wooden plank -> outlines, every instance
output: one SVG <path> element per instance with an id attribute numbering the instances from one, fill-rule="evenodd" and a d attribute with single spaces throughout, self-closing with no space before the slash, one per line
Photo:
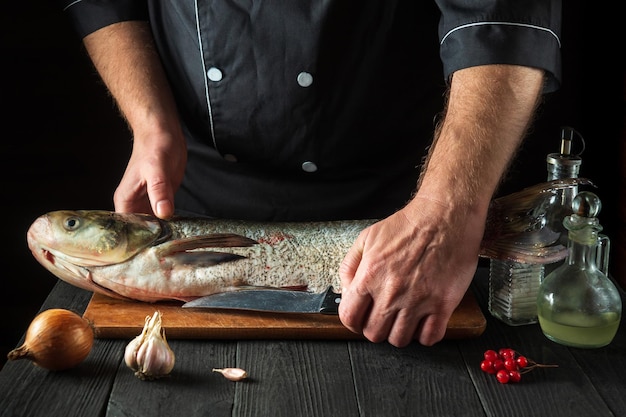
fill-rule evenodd
<path id="1" fill-rule="evenodd" d="M 151 315 L 158 309 L 162 314 L 163 323 L 168 339 L 326 339 L 349 340 L 361 339 L 363 337 L 353 333 L 343 326 L 337 316 L 317 314 L 270 313 L 211 309 L 200 310 L 182 309 L 180 303 L 146 303 L 114 299 L 100 294 L 94 294 L 83 315 L 93 324 L 98 338 L 130 338 L 139 334 L 144 326 L 146 316 Z M 469 290 L 449 321 L 446 334 L 446 339 L 456 339 L 476 337 L 485 331 L 486 320 L 477 303 L 473 293 Z"/>
<path id="2" fill-rule="evenodd" d="M 363 417 L 372 416 L 451 416 L 484 417 L 484 412 L 464 363 L 460 356 L 457 341 L 443 341 L 432 347 L 426 347 L 414 342 L 405 348 L 398 349 L 386 343 L 378 344 L 349 342 L 350 352 L 354 374 L 355 388 Z"/>
<path id="3" fill-rule="evenodd" d="M 210 342 L 195 340 L 170 340 L 169 343 L 176 356 L 175 367 L 168 376 L 155 380 L 148 381 L 137 378 L 132 370 L 127 367 L 125 363 L 120 363 L 107 408 L 107 417 L 150 416 L 202 416 L 231 417 L 235 392 L 237 384 L 212 371 L 213 368 L 237 366 L 236 359 L 236 342 L 226 341 Z"/>
<path id="4" fill-rule="evenodd" d="M 616 416 L 626 416 L 626 379 L 624 375 L 626 368 L 626 322 L 623 314 L 618 332 L 613 340 L 608 346 L 598 349 L 569 349 L 572 354 L 585 373 L 587 374 L 595 389 L 602 397 L 612 412 Z M 622 293 L 623 305 L 626 305 L 626 299 Z"/>
<path id="5" fill-rule="evenodd" d="M 239 364 L 250 372 L 252 380 L 250 384 L 241 384 L 237 386 L 233 416 L 248 417 L 264 416 L 305 417 L 332 416 L 358 416 L 360 412 L 355 395 L 349 353 L 345 341 L 253 341 L 239 341 Z M 365 341 L 353 343 L 370 343 Z"/>

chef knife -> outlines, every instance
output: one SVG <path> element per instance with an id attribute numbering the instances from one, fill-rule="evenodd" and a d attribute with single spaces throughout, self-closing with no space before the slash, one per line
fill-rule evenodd
<path id="1" fill-rule="evenodd" d="M 185 308 L 205 308 L 228 309 L 274 312 L 291 313 L 305 313 L 338 314 L 338 306 L 341 300 L 341 295 L 334 292 L 331 285 L 325 292 L 317 293 L 298 291 L 274 289 L 259 289 L 241 290 L 218 293 L 202 297 L 188 302 L 181 307 Z"/>

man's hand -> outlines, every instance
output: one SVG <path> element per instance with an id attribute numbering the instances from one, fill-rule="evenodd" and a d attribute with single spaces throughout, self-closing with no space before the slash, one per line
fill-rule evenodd
<path id="1" fill-rule="evenodd" d="M 539 69 L 506 65 L 489 65 L 466 68 L 453 73 L 445 117 L 439 126 L 422 173 L 415 197 L 403 209 L 363 231 L 341 264 L 342 301 L 339 307 L 340 318 L 345 326 L 375 342 L 386 340 L 396 346 L 406 346 L 414 337 L 425 345 L 432 345 L 444 337 L 448 320 L 465 293 L 475 273 L 490 200 L 531 122 L 543 86 L 543 73 Z"/>
<path id="2" fill-rule="evenodd" d="M 484 223 L 478 218 L 474 225 L 465 225 L 444 214 L 446 209 L 436 202 L 423 201 L 418 210 L 406 208 L 364 230 L 358 238 L 341 265 L 340 274 L 342 281 L 342 301 L 339 307 L 339 313 L 342 323 L 353 332 L 361 333 L 372 342 L 381 342 L 385 340 L 398 347 L 407 346 L 414 338 L 424 345 L 432 345 L 443 338 L 451 315 L 463 297 L 476 271 L 480 242 Z"/>
<path id="3" fill-rule="evenodd" d="M 133 134 L 133 150 L 124 175 L 114 195 L 115 210 L 121 212 L 153 213 L 160 218 L 170 218 L 174 213 L 174 194 L 182 180 L 187 159 L 185 138 L 183 136 L 175 101 L 155 47 L 150 28 L 147 22 L 137 21 L 125 21 L 106 26 L 84 37 L 84 44 L 95 66 L 117 103 Z"/>
<path id="4" fill-rule="evenodd" d="M 174 213 L 174 194 L 183 179 L 187 157 L 184 137 L 173 138 L 172 135 L 163 134 L 142 138 L 135 136 L 132 154 L 122 179 L 114 195 L 115 211 L 123 212 L 151 213 L 162 219 L 170 218 Z"/>

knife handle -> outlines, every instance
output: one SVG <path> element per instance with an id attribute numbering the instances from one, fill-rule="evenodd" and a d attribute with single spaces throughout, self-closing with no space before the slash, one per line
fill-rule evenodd
<path id="1" fill-rule="evenodd" d="M 321 304 L 320 311 L 321 314 L 336 315 L 338 314 L 338 307 L 341 300 L 341 294 L 334 292 L 331 285 L 327 290 L 325 294 L 324 298 Z"/>

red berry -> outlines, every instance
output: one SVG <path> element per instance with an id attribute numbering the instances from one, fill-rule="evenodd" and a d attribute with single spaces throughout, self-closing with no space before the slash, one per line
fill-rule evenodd
<path id="1" fill-rule="evenodd" d="M 483 371 L 490 374 L 494 374 L 496 372 L 493 367 L 493 363 L 490 361 L 485 359 L 481 362 L 480 366 Z"/>
<path id="2" fill-rule="evenodd" d="M 513 349 L 507 348 L 503 348 L 499 350 L 499 355 L 504 359 L 510 358 L 514 358 L 515 356 L 515 352 Z"/>
<path id="3" fill-rule="evenodd" d="M 492 362 L 494 371 L 497 371 L 505 369 L 504 361 L 500 359 L 496 359 L 496 360 Z"/>
<path id="4" fill-rule="evenodd" d="M 488 360 L 493 362 L 494 360 L 499 359 L 499 354 L 494 350 L 486 350 L 484 354 L 484 359 Z"/>
<path id="5" fill-rule="evenodd" d="M 523 373 L 527 373 L 537 368 L 557 367 L 559 365 L 541 364 L 520 354 L 511 348 L 502 348 L 497 351 L 491 349 L 484 352 L 484 358 L 481 362 L 480 366 L 483 371 L 489 374 L 495 374 L 497 381 L 503 384 L 519 382 Z"/>
<path id="6" fill-rule="evenodd" d="M 515 370 L 516 371 L 509 371 L 509 382 L 516 383 L 520 381 L 521 379 L 521 374 L 519 371 Z"/>
<path id="7" fill-rule="evenodd" d="M 518 364 L 516 360 L 512 358 L 508 358 L 504 360 L 504 366 L 506 370 L 511 371 L 516 371 L 520 368 L 518 368 Z"/>
<path id="8" fill-rule="evenodd" d="M 500 383 L 505 384 L 509 382 L 510 377 L 509 372 L 503 369 L 501 370 L 499 370 L 496 375 L 496 378 Z"/>

